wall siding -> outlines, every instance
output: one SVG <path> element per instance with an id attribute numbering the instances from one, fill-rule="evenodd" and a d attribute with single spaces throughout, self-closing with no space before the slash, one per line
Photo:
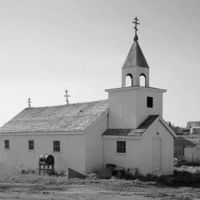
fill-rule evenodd
<path id="1" fill-rule="evenodd" d="M 125 167 L 126 169 L 131 168 L 138 168 L 139 166 L 139 144 L 140 146 L 139 140 L 128 140 L 120 138 L 104 138 L 104 165 L 109 164 L 114 164 L 120 167 Z M 118 141 L 126 141 L 126 153 L 117 153 L 116 150 L 116 142 Z"/>
<path id="2" fill-rule="evenodd" d="M 8 135 L 6 136 L 0 135 L 0 162 L 10 165 L 21 167 L 25 167 L 34 169 L 38 168 L 38 159 L 41 154 L 52 154 L 55 158 L 55 170 L 67 170 L 67 168 L 71 168 L 80 172 L 85 173 L 85 150 L 84 135 L 62 135 L 49 133 L 48 135 L 44 135 L 35 133 L 32 135 Z M 53 152 L 53 140 L 59 140 L 61 145 L 61 152 Z M 34 140 L 35 146 L 35 150 L 31 151 L 28 150 L 28 140 Z M 4 140 L 9 138 L 10 142 L 10 150 L 4 150 Z"/>
<path id="3" fill-rule="evenodd" d="M 105 131 L 107 128 L 107 120 L 108 116 L 106 115 L 100 119 L 91 127 L 87 130 L 86 129 L 85 144 L 85 151 L 86 159 L 85 163 L 86 173 L 94 172 L 96 170 L 102 169 L 103 167 L 103 142 L 102 135 Z"/>

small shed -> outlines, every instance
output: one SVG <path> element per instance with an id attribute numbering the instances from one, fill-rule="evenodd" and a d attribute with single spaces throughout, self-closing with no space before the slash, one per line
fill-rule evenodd
<path id="1" fill-rule="evenodd" d="M 189 141 L 191 140 L 185 139 L 185 138 L 181 136 L 182 137 L 179 137 L 175 138 L 174 143 L 174 157 L 180 160 L 185 160 L 185 150 L 186 146 L 188 148 L 194 148 L 196 146 L 195 142 Z"/>
<path id="2" fill-rule="evenodd" d="M 189 146 L 185 147 L 184 152 L 185 160 L 188 162 L 199 164 L 200 164 L 200 144 L 197 144 L 193 146 Z"/>

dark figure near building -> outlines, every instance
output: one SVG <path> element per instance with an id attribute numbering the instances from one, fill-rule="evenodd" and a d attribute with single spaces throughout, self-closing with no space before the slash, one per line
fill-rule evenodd
<path id="1" fill-rule="evenodd" d="M 43 174 L 47 173 L 49 174 L 53 174 L 54 172 L 54 163 L 55 165 L 54 156 L 52 155 L 40 155 L 39 160 L 39 175 L 40 175 L 42 170 L 43 170 Z M 51 165 L 51 170 L 50 168 Z"/>

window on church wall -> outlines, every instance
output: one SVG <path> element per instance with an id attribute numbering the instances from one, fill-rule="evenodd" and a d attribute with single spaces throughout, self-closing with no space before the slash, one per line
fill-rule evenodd
<path id="1" fill-rule="evenodd" d="M 153 108 L 153 97 L 147 97 L 147 107 L 149 108 Z"/>
<path id="2" fill-rule="evenodd" d="M 116 146 L 116 152 L 119 153 L 126 153 L 126 141 L 117 141 Z"/>
<path id="3" fill-rule="evenodd" d="M 28 150 L 34 150 L 34 140 L 29 140 L 28 143 Z"/>
<path id="4" fill-rule="evenodd" d="M 128 87 L 132 87 L 133 85 L 133 78 L 131 74 L 127 74 L 125 78 L 125 86 Z"/>
<path id="5" fill-rule="evenodd" d="M 9 140 L 4 140 L 4 148 L 5 150 L 9 150 L 10 148 L 10 144 Z"/>
<path id="6" fill-rule="evenodd" d="M 56 152 L 60 152 L 60 141 L 56 140 L 57 141 L 53 141 L 53 151 Z"/>
<path id="7" fill-rule="evenodd" d="M 143 74 L 140 75 L 140 81 L 139 79 L 140 83 L 140 87 L 141 86 L 145 87 L 146 85 L 146 76 Z"/>

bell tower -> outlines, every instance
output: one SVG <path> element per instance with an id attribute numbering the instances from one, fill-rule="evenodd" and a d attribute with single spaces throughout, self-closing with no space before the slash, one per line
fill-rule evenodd
<path id="1" fill-rule="evenodd" d="M 138 18 L 136 17 L 133 22 L 135 25 L 135 35 L 133 43 L 122 67 L 122 84 L 120 88 L 107 89 L 109 102 L 109 129 L 134 129 L 138 127 L 145 119 L 151 115 L 158 115 L 162 117 L 163 103 L 163 94 L 166 90 L 149 86 L 149 67 L 142 51 L 139 45 L 137 32 L 138 30 L 137 25 L 139 25 Z"/>
<path id="2" fill-rule="evenodd" d="M 138 37 L 137 32 L 138 30 L 137 25 L 139 25 L 138 18 L 136 17 L 133 22 L 135 25 L 134 30 L 135 28 L 135 34 L 134 41 L 130 49 L 127 57 L 123 65 L 122 70 L 122 87 L 128 87 L 126 86 L 132 87 L 137 86 L 141 86 L 141 80 L 140 82 L 141 77 L 143 78 L 145 83 L 144 84 L 145 87 L 149 87 L 149 67 L 141 49 L 138 42 Z M 127 84 L 127 79 L 130 79 L 129 84 L 128 86 Z"/>

